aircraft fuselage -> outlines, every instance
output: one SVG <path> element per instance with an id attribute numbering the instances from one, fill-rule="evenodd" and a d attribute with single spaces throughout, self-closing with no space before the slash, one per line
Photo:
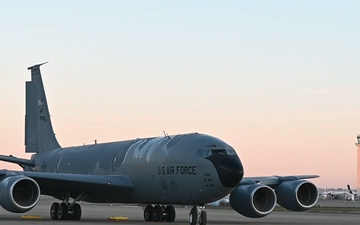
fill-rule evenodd
<path id="1" fill-rule="evenodd" d="M 205 204 L 219 199 L 227 195 L 237 186 L 243 175 L 243 167 L 233 148 L 219 139 L 206 135 L 194 133 L 181 135 L 140 139 L 75 147 L 61 148 L 33 155 L 36 165 L 33 170 L 41 172 L 99 175 L 111 175 L 126 174 L 133 184 L 134 189 L 130 195 L 125 195 L 118 193 L 107 193 L 102 196 L 84 196 L 83 200 L 91 202 L 151 203 L 162 204 L 181 204 L 186 205 Z"/>

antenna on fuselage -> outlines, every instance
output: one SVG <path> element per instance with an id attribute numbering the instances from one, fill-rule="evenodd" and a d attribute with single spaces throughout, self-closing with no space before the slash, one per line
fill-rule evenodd
<path id="1" fill-rule="evenodd" d="M 168 137 L 166 138 L 171 139 L 169 135 L 164 131 L 163 132 L 165 137 Z"/>

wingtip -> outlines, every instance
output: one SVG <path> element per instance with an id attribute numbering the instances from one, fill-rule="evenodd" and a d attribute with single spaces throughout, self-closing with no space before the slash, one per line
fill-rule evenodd
<path id="1" fill-rule="evenodd" d="M 46 62 L 34 65 L 27 68 L 29 70 L 33 70 L 31 69 L 37 68 L 49 62 L 50 61 L 46 61 Z"/>

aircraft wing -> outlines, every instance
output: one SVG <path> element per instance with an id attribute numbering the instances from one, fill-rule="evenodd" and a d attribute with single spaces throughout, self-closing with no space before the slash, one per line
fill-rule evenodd
<path id="1" fill-rule="evenodd" d="M 129 196 L 133 190 L 133 184 L 127 176 L 121 175 L 94 175 L 78 174 L 56 173 L 37 172 L 25 171 L 16 171 L 0 170 L 0 177 L 17 176 L 21 175 L 32 178 L 40 186 L 41 194 L 48 195 L 54 195 L 60 198 L 63 193 L 63 190 L 69 190 L 72 196 L 75 196 L 81 193 L 88 195 L 97 195 L 103 197 L 112 193 L 122 193 L 125 195 Z"/>
<path id="2" fill-rule="evenodd" d="M 310 179 L 317 178 L 320 176 L 316 175 L 296 175 L 292 176 L 276 176 L 256 177 L 244 177 L 241 181 L 239 185 L 249 184 L 254 183 L 258 183 L 266 185 L 271 187 L 275 187 L 283 182 L 288 181 L 293 181 L 301 179 Z"/>

